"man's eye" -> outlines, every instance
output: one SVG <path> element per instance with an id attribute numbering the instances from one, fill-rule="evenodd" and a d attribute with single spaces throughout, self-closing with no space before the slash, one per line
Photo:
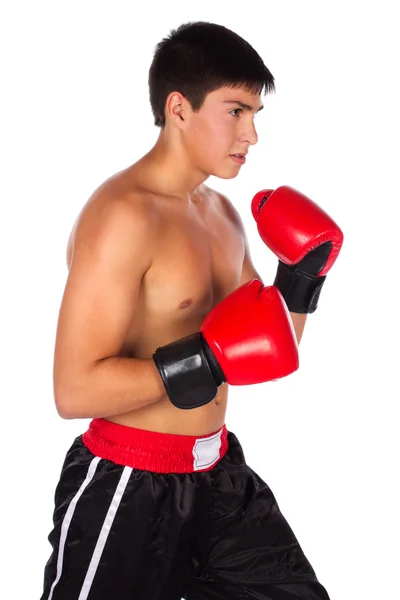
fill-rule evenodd
<path id="1" fill-rule="evenodd" d="M 238 113 L 242 112 L 242 109 L 238 108 L 236 109 L 232 109 L 234 110 L 230 111 L 230 114 L 234 113 Z M 238 117 L 240 115 L 238 114 L 233 114 L 234 117 Z"/>

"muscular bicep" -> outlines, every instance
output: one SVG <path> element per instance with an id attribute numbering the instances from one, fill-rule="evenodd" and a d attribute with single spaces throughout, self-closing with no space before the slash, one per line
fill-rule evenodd
<path id="1" fill-rule="evenodd" d="M 118 201 L 103 209 L 103 214 L 82 221 L 76 230 L 74 248 L 67 280 L 61 304 L 57 328 L 54 361 L 54 387 L 56 395 L 65 395 L 73 391 L 88 371 L 100 360 L 118 353 L 124 341 L 137 307 L 141 280 L 151 264 L 151 221 L 144 211 Z"/>

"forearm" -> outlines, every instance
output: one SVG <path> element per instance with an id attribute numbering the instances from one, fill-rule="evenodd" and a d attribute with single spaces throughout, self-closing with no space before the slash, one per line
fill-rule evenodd
<path id="1" fill-rule="evenodd" d="M 143 359 L 120 357 L 109 357 L 98 362 L 86 376 L 82 378 L 79 385 L 74 390 L 67 393 L 56 395 L 56 406 L 61 417 L 65 419 L 107 417 L 113 415 L 127 413 L 161 400 L 166 396 L 164 385 L 152 359 Z"/>
<path id="2" fill-rule="evenodd" d="M 300 344 L 307 318 L 307 314 L 303 314 L 290 312 L 290 315 L 293 323 L 296 336 L 298 344 Z"/>

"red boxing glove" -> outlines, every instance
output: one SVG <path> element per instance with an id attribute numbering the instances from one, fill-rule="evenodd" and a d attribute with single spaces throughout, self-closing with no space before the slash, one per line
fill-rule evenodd
<path id="1" fill-rule="evenodd" d="M 245 385 L 265 382 L 286 376 L 298 369 L 299 363 L 297 342 L 292 322 L 286 305 L 278 289 L 273 286 L 265 286 L 256 278 L 234 291 L 211 310 L 202 323 L 200 330 L 219 365 L 223 372 L 224 380 L 233 385 Z"/>
<path id="2" fill-rule="evenodd" d="M 278 256 L 279 262 L 277 273 L 274 283 L 280 290 L 290 311 L 298 313 L 311 313 L 316 310 L 321 290 L 327 274 L 337 258 L 343 242 L 343 233 L 335 222 L 314 202 L 303 194 L 288 186 L 282 186 L 274 190 L 263 190 L 257 193 L 252 200 L 251 209 L 261 237 L 267 246 Z"/>
<path id="3" fill-rule="evenodd" d="M 169 398 L 176 407 L 183 409 L 193 409 L 208 403 L 214 398 L 220 385 L 225 382 L 235 385 L 246 385 L 269 381 L 284 377 L 297 370 L 299 365 L 298 348 L 293 325 L 286 305 L 278 289 L 273 286 L 266 287 L 256 278 L 235 290 L 214 307 L 203 321 L 199 331 L 156 349 L 153 359 L 162 379 Z"/>

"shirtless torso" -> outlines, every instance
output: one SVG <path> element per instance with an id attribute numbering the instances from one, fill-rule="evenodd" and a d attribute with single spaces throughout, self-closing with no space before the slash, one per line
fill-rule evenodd
<path id="1" fill-rule="evenodd" d="M 151 189 L 146 190 L 140 189 L 140 200 L 148 203 L 151 210 L 157 214 L 157 245 L 151 266 L 142 278 L 138 305 L 118 356 L 142 358 L 151 358 L 156 348 L 199 330 L 201 323 L 210 310 L 241 284 L 242 268 L 245 251 L 245 240 L 242 228 L 238 224 L 237 212 L 226 198 L 202 183 L 186 202 L 180 202 L 175 198 L 154 194 Z M 180 410 L 174 406 L 166 395 L 162 400 L 127 413 L 107 417 L 110 421 L 146 430 L 187 435 L 203 435 L 217 430 L 224 424 L 228 395 L 228 383 L 219 386 L 217 396 L 209 404 L 193 410 Z M 134 203 L 139 194 L 135 186 L 138 163 L 107 180 L 108 194 L 94 195 L 86 204 L 77 219 L 68 241 L 67 260 L 69 266 L 72 258 L 75 230 L 82 214 L 86 213 L 85 219 L 101 209 L 104 202 L 112 202 L 113 197 L 124 195 Z"/>

